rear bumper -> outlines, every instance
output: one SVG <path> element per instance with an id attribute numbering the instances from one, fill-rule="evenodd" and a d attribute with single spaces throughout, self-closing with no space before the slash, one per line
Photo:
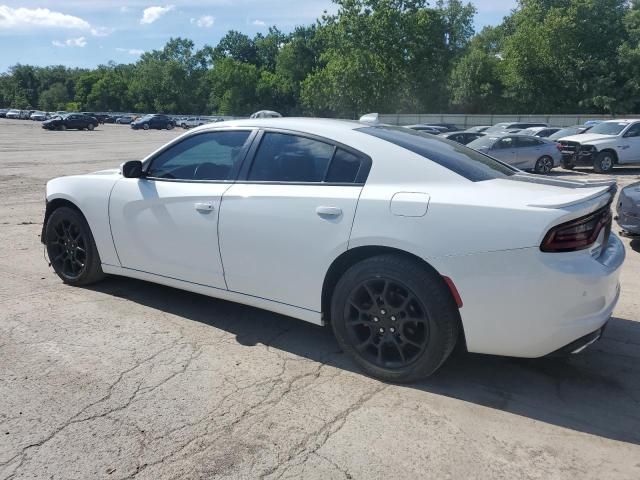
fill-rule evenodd
<path id="1" fill-rule="evenodd" d="M 567 253 L 542 253 L 538 247 L 443 259 L 446 263 L 437 267 L 454 281 L 464 303 L 460 311 L 468 349 L 472 352 L 519 357 L 535 358 L 550 354 L 600 329 L 609 319 L 617 303 L 620 291 L 619 274 L 625 255 L 624 245 L 615 234 L 611 234 L 607 244 L 596 259 L 587 250 Z"/>
<path id="2" fill-rule="evenodd" d="M 608 323 L 606 323 L 601 327 L 597 329 L 597 330 L 586 335 L 555 351 L 547 355 L 548 357 L 563 356 L 579 353 L 599 340 L 600 340 L 605 330 Z"/>

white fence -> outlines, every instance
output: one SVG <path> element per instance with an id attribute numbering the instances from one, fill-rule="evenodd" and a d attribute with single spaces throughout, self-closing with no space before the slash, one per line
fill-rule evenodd
<path id="1" fill-rule="evenodd" d="M 553 126 L 567 126 L 584 124 L 585 121 L 598 119 L 607 120 L 615 117 L 604 115 L 591 114 L 543 115 L 495 115 L 437 114 L 380 114 L 379 118 L 382 123 L 398 125 L 424 124 L 439 123 L 451 123 L 463 128 L 479 125 L 493 125 L 500 122 L 543 122 Z M 632 118 L 632 116 L 620 116 L 615 118 Z"/>

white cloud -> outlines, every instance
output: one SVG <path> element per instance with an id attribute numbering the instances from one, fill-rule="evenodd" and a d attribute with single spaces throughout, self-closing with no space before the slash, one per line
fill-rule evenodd
<path id="1" fill-rule="evenodd" d="M 125 5 L 124 5 L 122 6 L 121 6 L 119 10 L 120 10 L 121 13 L 125 13 L 129 12 L 130 8 Z"/>
<path id="2" fill-rule="evenodd" d="M 51 42 L 53 46 L 60 47 L 84 47 L 88 44 L 84 36 L 80 37 L 67 39 L 64 42 L 55 40 Z"/>
<path id="3" fill-rule="evenodd" d="M 264 26 L 267 24 L 264 21 L 256 19 L 256 20 L 253 21 L 252 24 L 258 26 Z"/>
<path id="4" fill-rule="evenodd" d="M 166 6 L 154 6 L 144 9 L 142 18 L 140 20 L 140 24 L 150 24 L 155 22 L 161 17 L 176 7 L 173 5 L 168 5 Z"/>
<path id="5" fill-rule="evenodd" d="M 6 5 L 0 5 L 0 30 L 5 29 L 17 29 L 33 27 L 46 27 L 85 30 L 89 30 L 91 28 L 89 23 L 81 18 L 50 10 L 46 8 L 37 8 L 33 9 L 27 8 L 12 8 Z"/>
<path id="6" fill-rule="evenodd" d="M 145 50 L 139 49 L 138 49 L 117 48 L 116 49 L 116 50 L 121 52 L 125 52 L 131 55 L 135 56 L 139 56 L 145 53 Z"/>
<path id="7" fill-rule="evenodd" d="M 192 24 L 196 24 L 198 27 L 203 28 L 208 28 L 212 27 L 215 21 L 215 17 L 209 15 L 205 15 L 195 19 L 197 18 L 191 18 L 190 21 Z"/>
<path id="8" fill-rule="evenodd" d="M 100 37 L 104 37 L 108 36 L 112 33 L 113 33 L 114 29 L 106 27 L 94 27 L 96 28 L 91 28 L 91 33 L 93 36 Z"/>

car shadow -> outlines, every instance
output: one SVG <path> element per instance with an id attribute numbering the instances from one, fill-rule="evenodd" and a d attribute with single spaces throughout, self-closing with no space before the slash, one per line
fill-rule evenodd
<path id="1" fill-rule="evenodd" d="M 636 252 L 640 253 L 640 236 L 636 236 L 631 238 L 630 247 Z"/>
<path id="2" fill-rule="evenodd" d="M 458 349 L 436 374 L 425 380 L 405 387 L 461 400 L 558 426 L 615 440 L 640 444 L 640 322 L 612 317 L 607 327 L 603 339 L 579 355 L 564 358 L 520 359 L 473 354 Z M 142 281 L 120 277 L 109 277 L 103 282 L 88 288 L 102 293 L 125 298 L 141 305 L 224 330 L 234 335 L 237 342 L 246 346 L 265 345 L 341 369 L 360 373 L 354 363 L 341 352 L 329 329 L 266 311 Z"/>
<path id="3" fill-rule="evenodd" d="M 608 176 L 640 176 L 640 167 L 614 167 L 612 171 L 607 173 L 599 174 L 590 167 L 577 167 L 570 172 L 582 174 L 590 174 Z"/>

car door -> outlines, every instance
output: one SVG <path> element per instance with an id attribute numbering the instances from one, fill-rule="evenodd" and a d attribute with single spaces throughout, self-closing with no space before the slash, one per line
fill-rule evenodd
<path id="1" fill-rule="evenodd" d="M 327 140 L 298 133 L 268 130 L 260 133 L 252 159 L 243 169 L 239 180 L 225 192 L 222 201 L 219 227 L 221 252 L 227 285 L 230 290 L 287 304 L 318 312 L 321 310 L 321 293 L 325 275 L 333 259 L 346 250 L 358 199 L 371 163 L 369 158 L 355 151 Z"/>
<path id="2" fill-rule="evenodd" d="M 635 123 L 630 126 L 623 135 L 618 145 L 618 160 L 620 164 L 629 163 L 635 163 L 640 162 L 640 123 Z"/>
<path id="3" fill-rule="evenodd" d="M 516 145 L 516 160 L 513 165 L 519 168 L 525 169 L 526 168 L 534 168 L 536 161 L 546 153 L 543 150 L 543 141 L 540 140 L 534 137 L 529 137 L 522 136 L 518 137 L 515 137 Z"/>
<path id="4" fill-rule="evenodd" d="M 199 133 L 188 136 L 153 157 L 145 166 L 145 175 L 141 178 L 123 178 L 116 183 L 110 197 L 109 212 L 113 240 L 122 267 L 217 288 L 226 288 L 220 256 L 217 230 L 220 202 L 223 193 L 233 182 L 254 132 L 250 128 Z"/>
<path id="5" fill-rule="evenodd" d="M 496 141 L 489 152 L 489 155 L 494 157 L 507 163 L 513 166 L 517 160 L 516 157 L 516 148 L 515 141 L 514 137 L 509 136 L 505 136 Z"/>

